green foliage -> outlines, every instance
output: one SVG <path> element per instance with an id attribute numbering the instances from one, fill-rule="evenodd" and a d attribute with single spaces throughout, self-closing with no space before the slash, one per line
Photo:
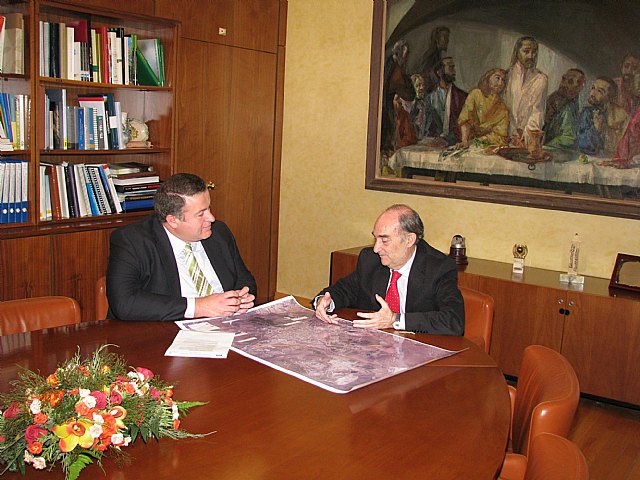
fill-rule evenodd
<path id="1" fill-rule="evenodd" d="M 146 442 L 150 438 L 168 437 L 174 439 L 203 436 L 176 429 L 178 417 L 186 414 L 191 407 L 205 405 L 201 402 L 177 402 L 173 400 L 173 387 L 160 379 L 147 369 L 129 367 L 123 358 L 109 351 L 105 344 L 83 361 L 78 353 L 62 364 L 47 378 L 25 368 L 19 371 L 17 380 L 11 382 L 11 391 L 0 395 L 0 475 L 7 471 L 24 473 L 27 463 L 38 469 L 52 467 L 59 461 L 68 480 L 76 480 L 84 468 L 95 461 L 101 466 L 102 455 L 111 453 L 122 457 L 124 448 L 140 437 Z M 33 435 L 24 436 L 29 429 Z"/>

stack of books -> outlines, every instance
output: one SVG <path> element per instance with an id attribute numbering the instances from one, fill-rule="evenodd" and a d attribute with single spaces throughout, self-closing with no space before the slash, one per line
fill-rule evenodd
<path id="1" fill-rule="evenodd" d="M 159 176 L 154 172 L 152 166 L 136 162 L 128 162 L 126 163 L 110 165 L 113 179 L 118 198 L 125 212 L 152 209 L 154 204 L 154 196 L 160 184 Z"/>
<path id="2" fill-rule="evenodd" d="M 29 95 L 4 93 L 0 93 L 0 140 L 0 151 L 23 150 L 29 148 L 30 99 Z"/>
<path id="3" fill-rule="evenodd" d="M 117 192 L 111 178 L 111 173 L 107 164 L 70 164 L 66 162 L 55 164 L 40 162 L 40 220 L 55 220 L 112 214 L 123 212 L 122 207 L 117 196 Z"/>

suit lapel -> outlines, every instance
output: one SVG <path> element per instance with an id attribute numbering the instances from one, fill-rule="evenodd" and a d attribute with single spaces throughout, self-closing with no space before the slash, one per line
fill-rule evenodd
<path id="1" fill-rule="evenodd" d="M 167 282 L 167 286 L 170 291 L 181 291 L 180 281 L 176 259 L 174 255 L 172 247 L 166 232 L 160 221 L 154 218 L 153 225 L 153 234 L 156 240 L 157 249 L 159 254 L 162 270 L 164 271 Z"/>
<path id="2" fill-rule="evenodd" d="M 407 292 L 406 303 L 405 305 L 406 311 L 413 311 L 417 308 L 416 304 L 420 298 L 424 290 L 426 266 L 427 259 L 426 248 L 427 250 L 426 244 L 423 240 L 418 243 L 415 257 L 409 274 L 410 278 L 408 283 Z"/>

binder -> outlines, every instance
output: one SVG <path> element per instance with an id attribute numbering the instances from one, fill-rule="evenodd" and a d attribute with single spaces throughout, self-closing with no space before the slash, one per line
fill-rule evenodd
<path id="1" fill-rule="evenodd" d="M 92 216 L 97 216 L 102 214 L 98 206 L 98 200 L 91 181 L 89 172 L 85 166 L 83 166 L 82 170 L 87 191 L 87 195 Z"/>
<path id="2" fill-rule="evenodd" d="M 21 199 L 19 207 L 20 211 L 20 217 L 19 222 L 24 223 L 28 221 L 28 173 L 29 163 L 25 161 L 20 161 L 21 169 Z"/>
<path id="3" fill-rule="evenodd" d="M 7 165 L 7 161 L 3 159 L 0 159 L 0 224 L 8 223 L 8 181 L 7 172 L 8 170 Z"/>
<path id="4" fill-rule="evenodd" d="M 137 73 L 138 85 L 153 86 L 160 86 L 160 81 L 147 61 L 143 54 L 139 48 L 136 49 L 137 69 Z M 138 44 L 140 41 L 138 39 Z"/>

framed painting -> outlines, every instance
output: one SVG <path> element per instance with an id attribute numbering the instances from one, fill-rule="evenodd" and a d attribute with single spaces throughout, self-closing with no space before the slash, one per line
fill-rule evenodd
<path id="1" fill-rule="evenodd" d="M 635 33 L 640 21 L 640 3 L 630 0 L 547 0 L 543 1 L 459 0 L 374 0 L 366 179 L 366 188 L 640 219 L 640 37 Z"/>

